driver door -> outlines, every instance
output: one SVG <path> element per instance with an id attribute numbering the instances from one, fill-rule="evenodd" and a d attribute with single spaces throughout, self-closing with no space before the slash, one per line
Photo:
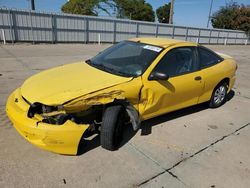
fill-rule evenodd
<path id="1" fill-rule="evenodd" d="M 162 72 L 168 75 L 170 79 L 164 80 L 149 80 L 147 76 L 151 74 L 150 73 L 142 76 L 143 86 L 141 92 L 139 109 L 141 116 L 143 120 L 151 118 L 165 113 L 193 105 L 198 103 L 198 97 L 202 94 L 204 83 L 200 75 L 199 67 L 197 57 L 196 47 L 189 46 L 191 47 L 180 47 L 169 50 L 157 64 L 151 66 L 155 66 L 151 73 L 155 71 Z"/>

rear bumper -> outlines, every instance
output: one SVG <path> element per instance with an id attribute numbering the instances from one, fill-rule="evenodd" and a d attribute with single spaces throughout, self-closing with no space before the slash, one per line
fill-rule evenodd
<path id="1" fill-rule="evenodd" d="M 79 143 L 82 136 L 85 130 L 90 126 L 86 124 L 79 125 L 69 120 L 62 125 L 53 125 L 44 123 L 40 121 L 38 117 L 30 118 L 27 117 L 27 112 L 30 106 L 25 102 L 20 93 L 20 89 L 17 89 L 10 95 L 7 101 L 6 107 L 6 111 L 9 118 L 12 122 L 15 128 L 26 140 L 40 148 L 57 153 L 63 154 L 76 155 L 77 153 Z"/>

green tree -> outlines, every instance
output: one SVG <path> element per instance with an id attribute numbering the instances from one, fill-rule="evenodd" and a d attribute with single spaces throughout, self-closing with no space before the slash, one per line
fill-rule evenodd
<path id="1" fill-rule="evenodd" d="M 156 12 L 159 23 L 169 23 L 170 11 L 171 5 L 170 1 L 169 3 L 162 6 L 157 9 Z"/>
<path id="2" fill-rule="evenodd" d="M 150 21 L 152 22 L 155 21 L 155 14 L 151 5 L 150 4 L 145 2 L 145 0 L 114 0 L 115 5 L 116 4 L 118 12 L 118 17 L 124 18 L 128 18 L 133 20 Z"/>
<path id="3" fill-rule="evenodd" d="M 114 3 L 111 2 L 113 1 L 107 0 L 70 0 L 63 5 L 61 9 L 64 13 L 76 14 L 87 15 L 98 16 L 98 12 L 101 10 L 107 13 L 108 14 L 110 14 L 106 7 L 105 9 L 104 7 L 106 6 L 107 8 L 107 4 L 110 8 L 114 7 Z"/>
<path id="4" fill-rule="evenodd" d="M 246 32 L 250 32 L 250 6 L 239 5 L 236 3 L 231 3 L 222 8 L 221 6 L 220 10 L 213 14 L 211 21 L 214 28 L 232 29 L 235 30 L 242 30 Z"/>
<path id="5" fill-rule="evenodd" d="M 108 10 L 109 9 L 117 8 L 117 11 L 118 17 L 125 18 L 133 19 L 134 20 L 151 21 L 155 21 L 155 14 L 151 5 L 144 0 L 70 0 L 63 5 L 61 9 L 64 13 L 66 13 L 88 15 L 98 16 L 98 14 L 100 10 L 107 13 L 108 15 L 112 15 L 111 14 Z"/>

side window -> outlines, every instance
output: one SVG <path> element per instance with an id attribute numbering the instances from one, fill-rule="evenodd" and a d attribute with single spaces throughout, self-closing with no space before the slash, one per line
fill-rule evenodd
<path id="1" fill-rule="evenodd" d="M 196 71 L 198 68 L 196 58 L 195 48 L 193 47 L 179 47 L 181 48 L 177 48 L 173 49 L 166 54 L 160 61 L 157 66 L 156 65 L 155 71 L 158 71 L 163 72 L 167 74 L 171 77 L 179 75 Z"/>
<path id="2" fill-rule="evenodd" d="M 201 68 L 205 68 L 216 64 L 220 62 L 221 60 L 221 58 L 215 54 L 215 53 L 208 50 L 202 47 L 200 47 L 198 48 L 199 54 L 199 59 Z"/>

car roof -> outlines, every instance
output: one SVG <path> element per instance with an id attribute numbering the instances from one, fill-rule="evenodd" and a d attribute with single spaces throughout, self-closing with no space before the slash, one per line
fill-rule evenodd
<path id="1" fill-rule="evenodd" d="M 190 45 L 194 46 L 193 45 L 197 46 L 197 43 L 186 41 L 173 39 L 163 38 L 131 38 L 133 39 L 129 39 L 129 41 L 145 43 L 147 44 L 159 46 L 165 48 L 169 47 L 170 46 L 179 44 L 184 45 Z"/>

